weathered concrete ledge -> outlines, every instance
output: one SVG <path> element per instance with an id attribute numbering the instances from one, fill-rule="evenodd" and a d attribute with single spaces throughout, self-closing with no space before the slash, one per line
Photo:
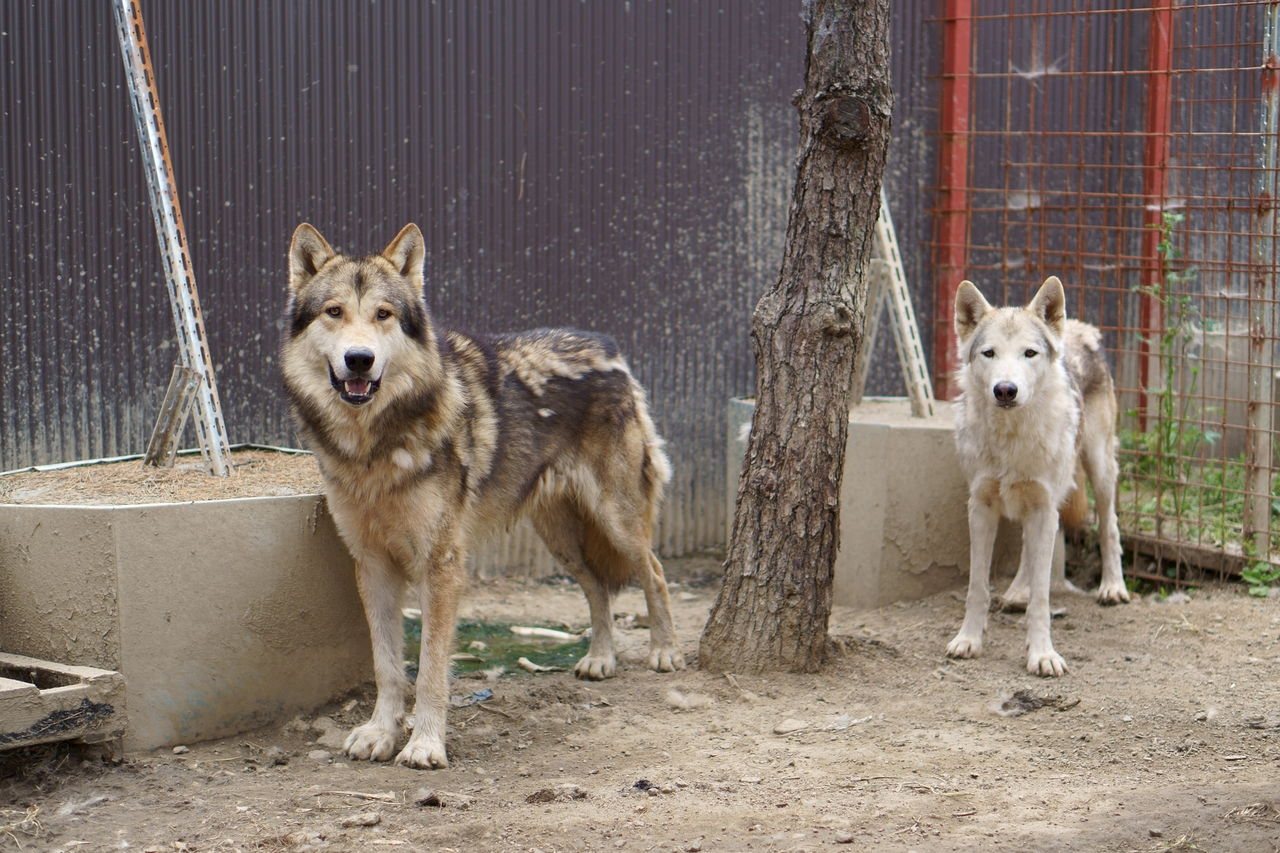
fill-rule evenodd
<path id="1" fill-rule="evenodd" d="M 338 536 L 320 495 L 123 506 L 0 505 L 0 649 L 68 664 L 120 671 L 125 677 L 129 708 L 125 748 L 142 749 L 227 736 L 312 708 L 371 677 L 369 641 L 348 552 Z"/>
<path id="2" fill-rule="evenodd" d="M 850 413 L 841 495 L 841 547 L 837 556 L 833 585 L 835 604 L 871 608 L 899 600 L 919 598 L 968 582 L 967 486 L 955 454 L 951 405 L 940 401 L 932 418 L 912 418 L 907 398 L 867 398 Z M 730 523 L 754 405 L 750 400 L 730 400 L 728 419 L 727 491 Z M 1002 529 L 994 562 L 998 573 L 1016 565 L 1016 531 Z"/>

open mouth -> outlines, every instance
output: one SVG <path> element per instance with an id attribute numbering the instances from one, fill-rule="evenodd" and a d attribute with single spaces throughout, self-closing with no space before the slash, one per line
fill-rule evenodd
<path id="1" fill-rule="evenodd" d="M 330 366 L 329 370 L 331 383 L 343 401 L 356 406 L 362 405 L 370 400 L 380 385 L 380 380 L 356 377 L 341 381 Z"/>
<path id="2" fill-rule="evenodd" d="M 998 408 L 1010 409 L 1014 408 L 1018 406 L 1018 401 L 1003 401 L 997 400 L 996 404 Z"/>

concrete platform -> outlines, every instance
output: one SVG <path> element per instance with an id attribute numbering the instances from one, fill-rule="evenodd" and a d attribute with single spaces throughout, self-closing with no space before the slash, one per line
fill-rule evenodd
<path id="1" fill-rule="evenodd" d="M 935 415 L 924 419 L 913 418 L 906 398 L 869 398 L 851 411 L 841 494 L 841 547 L 837 556 L 833 586 L 835 604 L 871 608 L 900 600 L 918 598 L 967 583 L 968 570 L 967 487 L 955 454 L 950 403 L 938 402 Z M 730 400 L 727 492 L 730 524 L 754 404 L 748 400 Z M 1017 530 L 1003 524 L 995 555 L 995 574 L 1011 574 L 1017 559 Z"/>
<path id="2" fill-rule="evenodd" d="M 0 649 L 37 658 L 121 672 L 126 680 L 128 721 L 125 749 L 146 749 L 231 735 L 314 707 L 371 677 L 369 641 L 350 560 L 319 495 L 126 506 L 61 506 L 0 505 Z"/>

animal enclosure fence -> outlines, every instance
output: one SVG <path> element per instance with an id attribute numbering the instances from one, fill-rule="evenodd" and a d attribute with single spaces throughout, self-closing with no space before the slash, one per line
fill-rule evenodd
<path id="1" fill-rule="evenodd" d="M 1122 474 L 1118 507 L 1128 545 L 1163 565 L 1156 578 L 1177 581 L 1188 564 L 1225 571 L 1276 573 L 1280 567 L 1275 431 L 1277 234 L 1274 207 L 1277 191 L 1278 3 L 1145 0 L 1108 4 L 1079 0 L 1011 0 L 1005 3 L 944 0 L 940 23 L 944 39 L 935 230 L 935 375 L 946 376 L 956 357 L 949 310 L 959 279 L 973 278 L 994 301 L 1022 302 L 1045 276 L 1056 273 L 1068 284 L 1069 312 L 1099 326 L 1110 349 L 1120 400 Z"/>

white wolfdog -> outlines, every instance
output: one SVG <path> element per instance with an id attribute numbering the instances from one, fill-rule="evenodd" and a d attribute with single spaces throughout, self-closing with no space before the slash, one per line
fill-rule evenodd
<path id="1" fill-rule="evenodd" d="M 946 649 L 951 657 L 973 657 L 980 654 L 990 601 L 989 574 L 995 536 L 1001 515 L 1022 523 L 1023 538 L 1019 568 L 1004 600 L 1026 606 L 1028 672 L 1043 676 L 1061 676 L 1069 670 L 1065 661 L 1053 648 L 1050 632 L 1049 591 L 1059 520 L 1068 525 L 1082 524 L 1087 508 L 1084 474 L 1093 485 L 1101 536 L 1102 574 L 1097 600 L 1107 605 L 1130 600 L 1122 576 L 1118 527 L 1114 507 L 1117 472 L 1115 453 L 1116 402 L 1113 384 L 1100 347 L 1100 332 L 1094 327 L 1065 317 L 1065 295 L 1059 278 L 1048 277 L 1027 307 L 993 308 L 970 281 L 960 283 L 955 302 L 955 322 L 961 362 L 958 378 L 961 394 L 954 409 L 958 455 L 969 482 L 970 575 L 963 626 Z"/>

